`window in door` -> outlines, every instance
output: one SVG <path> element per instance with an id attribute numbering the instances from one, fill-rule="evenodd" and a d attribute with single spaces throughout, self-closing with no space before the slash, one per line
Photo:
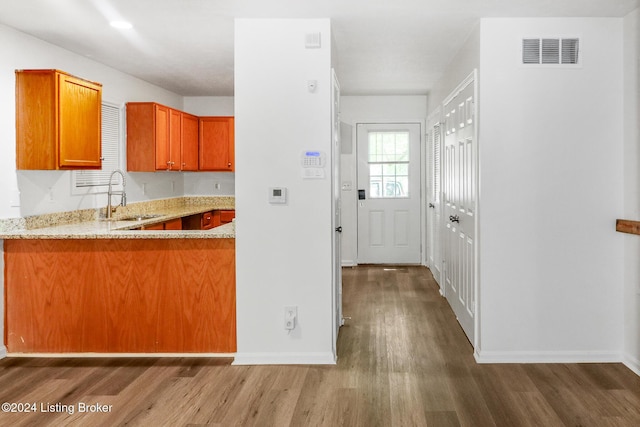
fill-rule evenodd
<path id="1" fill-rule="evenodd" d="M 376 131 L 368 133 L 368 148 L 369 184 L 371 198 L 409 198 L 409 163 L 410 159 L 409 140 L 409 132 Z"/>

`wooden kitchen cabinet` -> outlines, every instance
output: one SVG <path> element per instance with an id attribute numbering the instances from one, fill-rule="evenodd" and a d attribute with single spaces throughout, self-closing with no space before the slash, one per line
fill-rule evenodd
<path id="1" fill-rule="evenodd" d="M 218 211 L 220 215 L 220 224 L 225 224 L 231 222 L 232 222 L 235 217 L 235 210 L 220 210 L 222 211 Z"/>
<path id="2" fill-rule="evenodd" d="M 204 171 L 235 171 L 234 152 L 234 117 L 199 117 L 199 170 Z"/>
<path id="3" fill-rule="evenodd" d="M 180 169 L 184 171 L 197 171 L 198 167 L 199 157 L 198 153 L 199 147 L 199 121 L 197 116 L 182 112 L 181 131 L 181 165 Z"/>
<path id="4" fill-rule="evenodd" d="M 58 70 L 16 70 L 16 169 L 53 170 L 86 169 L 100 169 L 102 165 L 101 156 L 101 118 L 102 84 L 79 78 Z"/>
<path id="5" fill-rule="evenodd" d="M 168 221 L 147 225 L 140 227 L 140 229 L 145 230 L 183 230 L 182 223 L 182 218 L 177 218 Z"/>
<path id="6" fill-rule="evenodd" d="M 150 172 L 160 170 L 174 171 L 187 170 L 197 170 L 197 117 L 182 112 L 156 103 L 147 102 L 141 103 L 133 102 L 127 104 L 127 171 L 143 171 Z"/>
<path id="7" fill-rule="evenodd" d="M 5 341 L 8 351 L 15 353 L 57 353 L 72 352 L 95 353 L 214 353 L 236 352 L 235 239 L 136 239 L 26 240 L 4 240 L 5 268 Z"/>
<path id="8" fill-rule="evenodd" d="M 182 218 L 182 225 L 183 229 L 188 230 L 207 230 L 215 227 L 221 224 L 218 221 L 217 225 L 214 221 L 214 211 L 210 211 L 204 213 L 191 215 Z"/>

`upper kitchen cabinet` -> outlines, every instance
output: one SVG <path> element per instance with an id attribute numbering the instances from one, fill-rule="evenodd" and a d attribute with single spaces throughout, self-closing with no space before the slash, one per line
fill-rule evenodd
<path id="1" fill-rule="evenodd" d="M 199 141 L 198 143 L 199 122 L 198 117 L 185 113 L 181 113 L 182 117 L 181 124 L 181 170 L 186 171 L 198 171 L 198 153 Z"/>
<path id="2" fill-rule="evenodd" d="M 16 70 L 16 169 L 48 170 L 100 169 L 102 165 L 101 156 L 101 111 L 102 89 L 101 84 L 75 77 L 58 70 Z"/>
<path id="3" fill-rule="evenodd" d="M 182 112 L 156 103 L 148 102 L 138 103 L 127 103 L 127 171 L 149 171 L 165 170 L 169 171 L 192 170 L 197 170 L 198 162 L 197 154 L 198 144 L 198 138 L 197 117 Z"/>
<path id="4" fill-rule="evenodd" d="M 199 121 L 200 129 L 199 144 L 200 142 L 199 155 L 199 170 L 204 171 L 234 171 L 235 166 L 234 157 L 234 117 L 200 117 Z"/>

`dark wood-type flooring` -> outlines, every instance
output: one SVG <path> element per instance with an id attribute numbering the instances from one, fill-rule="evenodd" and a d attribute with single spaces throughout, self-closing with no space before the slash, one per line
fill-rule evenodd
<path id="1" fill-rule="evenodd" d="M 230 359 L 188 358 L 139 358 L 55 359 L 7 358 L 0 361 L 0 402 L 37 403 L 37 413 L 0 413 L 0 426 L 76 425 L 81 426 L 189 426 L 203 425 L 230 426 L 510 426 L 640 426 L 640 378 L 621 364 L 573 364 L 477 365 L 472 356 L 472 349 L 427 269 L 419 267 L 401 267 L 389 271 L 377 265 L 344 270 L 344 314 L 352 318 L 341 330 L 339 338 L 339 358 L 337 366 L 230 366 Z M 111 405 L 110 413 L 78 413 L 81 403 Z M 57 403 L 73 406 L 74 414 L 55 412 Z M 55 405 L 43 414 L 40 405 Z"/>

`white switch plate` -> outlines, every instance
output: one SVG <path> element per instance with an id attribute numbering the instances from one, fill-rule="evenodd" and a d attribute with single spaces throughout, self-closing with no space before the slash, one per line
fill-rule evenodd
<path id="1" fill-rule="evenodd" d="M 285 330 L 292 330 L 296 327 L 297 315 L 297 306 L 287 306 L 285 307 L 284 318 L 284 326 Z"/>

